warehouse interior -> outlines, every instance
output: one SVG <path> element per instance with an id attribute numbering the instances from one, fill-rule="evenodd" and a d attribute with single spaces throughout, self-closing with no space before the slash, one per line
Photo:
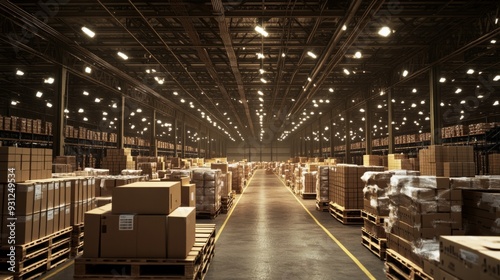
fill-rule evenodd
<path id="1" fill-rule="evenodd" d="M 54 178 L 69 186 L 69 177 L 61 177 L 58 173 L 77 174 L 79 184 L 100 185 L 102 193 L 111 196 L 104 183 L 123 179 L 98 176 L 115 176 L 129 170 L 127 176 L 144 176 L 133 183 L 178 176 L 191 178 L 190 182 L 179 181 L 179 188 L 200 182 L 196 187 L 208 188 L 211 183 L 196 181 L 194 168 L 216 166 L 222 173 L 199 175 L 217 178 L 210 182 L 232 181 L 234 193 L 225 193 L 226 213 L 208 210 L 208 219 L 198 219 L 200 208 L 196 208 L 196 234 L 207 234 L 207 244 L 219 240 L 221 254 L 206 258 L 214 263 L 196 275 L 184 275 L 182 279 L 229 279 L 237 273 L 238 265 L 227 265 L 247 251 L 245 264 L 265 259 L 262 265 L 244 268 L 240 279 L 282 279 L 326 278 L 330 267 L 322 262 L 312 275 L 314 255 L 335 249 L 345 253 L 339 263 L 361 268 L 338 276 L 342 279 L 367 277 L 371 279 L 462 279 L 448 270 L 423 268 L 401 260 L 421 261 L 394 250 L 389 266 L 378 234 L 370 251 L 360 244 L 359 222 L 387 212 L 363 215 L 363 198 L 368 199 L 365 187 L 373 181 L 389 183 L 389 177 L 363 177 L 364 172 L 408 171 L 403 175 L 449 177 L 449 188 L 465 189 L 459 195 L 450 191 L 451 211 L 469 190 L 451 177 L 470 177 L 468 185 L 490 190 L 497 188 L 500 172 L 500 4 L 496 1 L 447 0 L 417 1 L 410 0 L 332 1 L 320 0 L 290 1 L 202 0 L 140 1 L 79 0 L 11 1 L 0 2 L 1 25 L 0 44 L 0 133 L 2 172 L 3 215 L 6 219 L 8 182 L 14 175 L 18 183 Z M 282 236 L 270 231 L 306 232 L 296 222 L 319 231 L 310 233 L 311 240 L 323 240 L 291 253 L 292 262 L 279 262 L 278 253 L 263 257 L 264 244 L 277 244 Z M 34 264 L 11 277 L 28 280 L 35 276 L 50 279 L 93 279 L 77 269 L 91 264 L 66 265 L 74 258 L 68 257 L 64 270 L 53 273 L 49 269 L 40 273 Z M 295 246 L 309 233 L 281 240 L 285 249 Z M 356 181 L 356 190 L 350 191 L 335 174 L 343 174 Z M 249 229 L 262 243 L 231 242 L 246 240 L 245 233 L 237 229 Z M 330 195 L 321 193 L 321 175 L 330 180 Z M 393 262 L 400 264 L 399 271 L 412 271 L 407 276 L 394 276 Z M 81 211 L 74 223 L 83 226 L 86 211 Z M 287 205 L 283 213 L 274 213 L 271 205 Z M 98 194 L 89 192 L 85 198 L 95 204 Z M 428 184 L 443 190 L 443 182 L 437 179 Z M 123 165 L 112 165 L 119 156 L 128 159 Z M 286 218 L 290 215 L 305 215 L 304 221 Z M 8 171 L 12 162 L 18 163 L 12 175 Z M 387 237 L 387 246 L 401 244 Z M 373 257 L 373 248 L 379 246 L 379 258 Z M 375 217 L 376 226 L 384 226 L 380 217 Z M 351 201 L 348 197 L 351 192 L 359 195 Z M 80 179 L 82 173 L 95 179 Z M 458 235 L 462 227 L 451 227 Z M 270 229 L 261 228 L 262 223 L 270 224 Z M 283 268 L 298 267 L 293 273 Z M 313 187 L 304 194 L 305 184 Z M 335 202 L 340 196 L 346 203 Z M 131 171 L 142 168 L 143 174 Z M 63 231 L 58 237 L 72 234 Z M 82 228 L 76 230 L 82 237 Z"/>

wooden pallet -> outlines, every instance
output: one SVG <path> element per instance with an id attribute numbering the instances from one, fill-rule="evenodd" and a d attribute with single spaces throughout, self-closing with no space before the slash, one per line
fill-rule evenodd
<path id="1" fill-rule="evenodd" d="M 383 225 L 384 223 L 385 218 L 387 218 L 387 216 L 379 216 L 368 212 L 364 210 L 361 210 L 361 217 L 377 225 Z"/>
<path id="2" fill-rule="evenodd" d="M 229 196 L 227 197 L 223 197 L 221 200 L 221 213 L 226 214 L 229 212 L 233 205 L 234 200 L 233 196 Z"/>
<path id="3" fill-rule="evenodd" d="M 329 212 L 329 202 L 325 201 L 318 201 L 317 199 L 316 204 L 316 210 L 323 212 Z"/>
<path id="4" fill-rule="evenodd" d="M 391 249 L 387 249 L 386 254 L 386 260 L 384 266 L 385 272 L 388 279 L 393 279 L 416 280 L 432 280 L 433 278 L 423 272 L 423 269 Z"/>
<path id="5" fill-rule="evenodd" d="M 69 259 L 70 252 L 71 238 L 70 239 L 71 228 L 69 228 L 59 231 L 41 239 L 22 245 L 16 245 L 16 252 L 22 253 L 21 256 L 25 258 L 21 260 L 16 260 L 15 267 L 15 271 L 13 275 L 15 279 L 34 279 L 52 269 L 65 262 Z M 6 263 L 7 259 L 1 259 L 0 271 L 7 271 Z M 39 247 L 42 244 L 49 247 L 41 249 Z M 38 247 L 36 250 L 32 248 Z"/>
<path id="6" fill-rule="evenodd" d="M 117 278 L 148 279 L 204 279 L 211 261 L 214 255 L 215 239 L 215 224 L 207 224 L 201 225 L 197 224 L 196 229 L 196 237 L 195 244 L 186 259 L 135 259 L 85 258 L 79 257 L 75 259 L 75 268 L 74 279 L 108 279 Z"/>
<path id="7" fill-rule="evenodd" d="M 71 245 L 71 257 L 75 258 L 83 253 L 84 241 L 84 232 L 78 233 L 73 232 L 72 234 Z"/>
<path id="8" fill-rule="evenodd" d="M 14 276 L 10 275 L 4 275 L 0 274 L 0 280 L 14 280 Z M 0 272 L 0 273 L 4 273 L 5 272 Z"/>
<path id="9" fill-rule="evenodd" d="M 220 208 L 215 211 L 196 211 L 196 218 L 199 219 L 214 219 L 219 215 L 220 215 L 222 211 L 222 207 L 218 207 Z"/>
<path id="10" fill-rule="evenodd" d="M 374 254 L 380 258 L 381 260 L 385 260 L 386 257 L 387 239 L 378 238 L 369 232 L 363 227 L 361 229 L 362 232 L 361 237 L 361 242 L 363 246 L 364 246 Z"/>
<path id="11" fill-rule="evenodd" d="M 359 209 L 346 209 L 342 206 L 339 205 L 335 203 L 330 202 L 329 205 L 329 211 L 332 216 L 343 224 L 348 225 L 352 225 L 363 224 L 363 219 L 361 216 L 361 210 Z"/>
<path id="12" fill-rule="evenodd" d="M 303 193 L 301 190 L 300 195 L 302 199 L 315 199 L 316 197 L 316 193 Z"/>

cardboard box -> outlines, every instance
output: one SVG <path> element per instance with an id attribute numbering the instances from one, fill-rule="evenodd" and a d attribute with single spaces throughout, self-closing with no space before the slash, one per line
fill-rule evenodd
<path id="1" fill-rule="evenodd" d="M 185 259 L 193 247 L 195 240 L 196 209 L 195 207 L 179 207 L 170 214 L 168 216 L 168 241 L 167 248 L 168 252 L 167 254 L 168 258 Z"/>
<path id="2" fill-rule="evenodd" d="M 167 241 L 168 223 L 166 215 L 137 215 L 138 228 L 137 241 L 137 257 L 142 258 L 167 258 Z"/>
<path id="3" fill-rule="evenodd" d="M 181 187 L 179 182 L 169 182 L 163 181 L 161 182 L 138 182 L 118 187 L 113 190 L 113 197 L 112 212 L 115 214 L 139 214 L 152 215 L 156 214 L 161 215 L 167 215 L 181 205 Z"/>
<path id="4" fill-rule="evenodd" d="M 40 212 L 40 221 L 39 234 L 39 238 L 42 238 L 46 236 L 47 234 L 47 212 L 46 210 Z"/>
<path id="5" fill-rule="evenodd" d="M 482 237 L 466 236 L 442 236 L 439 238 L 440 244 L 440 268 L 453 275 L 458 275 L 464 279 L 473 279 L 479 275 L 481 270 L 481 261 L 477 250 L 483 247 L 480 241 Z"/>
<path id="6" fill-rule="evenodd" d="M 4 231 L 2 228 L 2 241 L 5 245 L 9 244 L 9 239 L 8 238 L 10 234 L 10 230 L 7 226 L 10 224 L 15 223 L 15 245 L 19 245 L 33 241 L 32 240 L 32 225 L 33 227 L 32 215 L 20 216 L 16 216 L 17 219 L 14 221 L 9 219 L 13 217 L 9 215 L 4 215 L 2 220 Z"/>
<path id="7" fill-rule="evenodd" d="M 84 239 L 85 249 L 83 253 L 83 257 L 88 258 L 96 258 L 100 257 L 100 253 L 101 225 L 101 215 L 106 214 L 111 212 L 111 205 L 104 205 L 106 206 L 96 208 L 85 213 L 85 232 Z"/>
<path id="8" fill-rule="evenodd" d="M 106 197 L 96 197 L 95 200 L 95 206 L 97 207 L 101 207 L 107 205 L 107 204 L 112 203 L 112 197 L 110 196 Z"/>
<path id="9" fill-rule="evenodd" d="M 24 216 L 31 215 L 34 211 L 33 212 L 34 200 L 34 188 L 35 190 L 34 184 L 28 183 L 19 183 L 16 185 L 15 202 L 15 211 L 16 215 Z M 6 192 L 4 199 L 4 203 L 7 207 L 10 192 Z M 4 186 L 8 187 L 7 185 Z"/>
<path id="10" fill-rule="evenodd" d="M 186 185 L 181 186 L 181 206 L 186 207 L 195 207 L 196 205 L 196 196 L 195 198 L 196 190 L 196 185 L 194 184 L 190 184 Z"/>
<path id="11" fill-rule="evenodd" d="M 104 258 L 108 257 L 113 258 L 133 258 L 137 256 L 137 247 L 136 243 L 137 239 L 137 222 L 136 215 L 128 214 L 121 215 L 109 214 L 103 214 L 100 221 L 101 225 L 100 240 L 100 257 Z"/>
<path id="12" fill-rule="evenodd" d="M 36 240 L 40 238 L 41 238 L 40 233 L 40 213 L 38 212 L 32 214 L 32 236 L 32 240 Z"/>
<path id="13" fill-rule="evenodd" d="M 50 234 L 54 233 L 54 211 L 52 207 L 51 209 L 47 210 L 46 219 L 46 235 L 50 235 Z"/>
<path id="14" fill-rule="evenodd" d="M 226 163 L 211 163 L 211 169 L 220 169 L 222 172 L 222 174 L 226 174 L 228 171 L 228 164 Z"/>

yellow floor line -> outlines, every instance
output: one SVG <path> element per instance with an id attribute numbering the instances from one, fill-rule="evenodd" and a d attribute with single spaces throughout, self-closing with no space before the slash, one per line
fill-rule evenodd
<path id="1" fill-rule="evenodd" d="M 74 263 L 74 260 L 71 260 L 69 261 L 63 265 L 56 268 L 57 269 L 52 270 L 48 273 L 40 278 L 40 280 L 45 280 L 50 278 L 59 273 L 65 269 L 67 268 Z"/>
<path id="2" fill-rule="evenodd" d="M 241 194 L 233 205 L 233 206 L 228 213 L 226 218 L 224 222 L 218 231 L 215 238 L 215 243 L 216 243 L 223 231 L 232 214 L 238 203 L 242 197 L 249 185 L 253 178 L 253 174 L 248 181 L 247 184 L 243 190 Z"/>
<path id="3" fill-rule="evenodd" d="M 280 179 L 282 183 L 299 203 L 309 215 L 324 232 L 343 250 L 345 254 L 349 256 L 353 261 L 367 276 L 370 279 L 377 280 L 362 263 L 343 245 L 326 227 L 321 224 L 307 208 L 298 198 L 284 182 Z"/>

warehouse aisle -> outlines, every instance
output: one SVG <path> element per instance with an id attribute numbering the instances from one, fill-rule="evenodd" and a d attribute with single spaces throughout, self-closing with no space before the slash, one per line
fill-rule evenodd
<path id="1" fill-rule="evenodd" d="M 206 279 L 365 279 L 369 278 L 341 248 L 323 231 L 282 183 L 276 175 L 266 175 L 264 170 L 257 170 L 229 219 L 216 244 L 215 256 L 209 269 Z M 382 262 L 360 245 L 360 227 L 346 227 L 337 222 L 326 212 L 317 212 L 314 216 L 326 216 L 322 223 L 332 223 L 326 226 L 332 232 L 332 224 L 344 227 L 342 235 L 353 233 L 350 237 L 357 245 L 356 253 L 373 260 L 376 266 L 371 265 L 373 272 L 367 272 L 374 279 L 383 279 Z"/>

